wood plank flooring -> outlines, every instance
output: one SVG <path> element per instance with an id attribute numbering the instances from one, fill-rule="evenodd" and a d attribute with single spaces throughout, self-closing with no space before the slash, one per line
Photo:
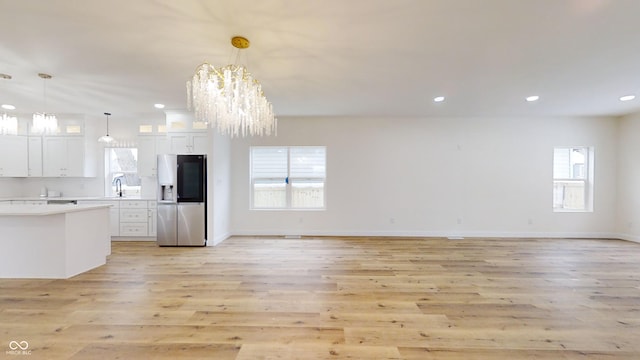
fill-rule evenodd
<path id="1" fill-rule="evenodd" d="M 106 265 L 67 280 L 24 280 L 0 279 L 0 359 L 384 359 L 640 359 L 640 244 L 614 240 L 548 239 L 517 239 L 321 238 L 284 239 L 234 237 L 213 248 L 158 248 L 154 243 L 116 242 Z M 27 341 L 30 357 L 20 357 L 10 350 L 11 341 Z"/>

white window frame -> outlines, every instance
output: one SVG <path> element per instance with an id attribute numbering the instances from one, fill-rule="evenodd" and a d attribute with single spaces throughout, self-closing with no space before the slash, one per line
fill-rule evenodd
<path id="1" fill-rule="evenodd" d="M 129 175 L 138 176 L 137 165 L 135 171 L 123 171 L 111 172 L 111 163 L 114 159 L 111 155 L 111 151 L 114 149 L 119 149 L 119 147 L 104 147 L 104 193 L 106 197 L 114 197 L 118 196 L 116 187 L 113 183 L 114 179 L 114 174 L 119 173 L 123 175 Z M 142 189 L 142 184 L 135 186 L 128 187 L 126 184 L 121 182 L 123 192 L 123 196 L 140 196 Z M 135 147 L 123 147 L 126 149 L 135 150 L 135 160 L 138 161 L 139 149 Z"/>
<path id="2" fill-rule="evenodd" d="M 557 149 L 565 149 L 571 151 L 574 149 L 581 149 L 585 152 L 584 166 L 582 173 L 582 177 L 556 177 L 555 170 L 552 170 L 553 183 L 552 188 L 552 207 L 554 212 L 593 212 L 594 196 L 594 148 L 587 146 L 557 146 L 553 148 L 553 156 L 552 167 L 555 166 L 555 154 Z M 562 184 L 568 185 L 577 183 L 582 184 L 583 192 L 582 196 L 584 200 L 582 208 L 574 208 L 561 206 L 565 201 L 564 197 L 560 203 L 557 198 L 560 195 L 556 193 L 556 187 Z M 563 191 L 562 196 L 567 196 Z"/>
<path id="3" fill-rule="evenodd" d="M 285 210 L 308 211 L 319 211 L 326 210 L 326 165 L 327 159 L 326 146 L 251 146 L 250 151 L 250 210 Z M 286 151 L 286 177 L 255 177 L 251 172 L 253 168 L 253 148 L 263 148 L 282 149 Z M 324 165 L 325 169 L 324 173 L 324 177 L 296 177 L 291 175 L 291 153 L 292 149 L 299 149 L 301 148 L 311 148 L 315 149 L 320 148 L 324 149 Z M 308 181 L 322 182 L 322 207 L 294 207 L 292 203 L 293 183 Z M 254 202 L 256 181 L 272 182 L 276 183 L 281 182 L 285 187 L 285 202 L 284 206 L 278 207 L 256 207 Z"/>

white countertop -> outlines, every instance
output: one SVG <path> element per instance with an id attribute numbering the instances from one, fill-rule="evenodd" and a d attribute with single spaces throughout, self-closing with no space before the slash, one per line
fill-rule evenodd
<path id="1" fill-rule="evenodd" d="M 51 200 L 75 200 L 79 201 L 86 200 L 99 200 L 112 201 L 129 200 L 133 200 L 154 201 L 158 199 L 152 198 L 135 196 L 121 197 L 87 196 L 75 196 L 53 197 L 46 197 L 32 196 L 30 197 L 12 197 L 0 198 L 0 201 L 9 201 L 13 200 L 24 201 L 31 201 L 40 200 L 44 201 Z"/>
<path id="2" fill-rule="evenodd" d="M 66 205 L 27 205 L 16 204 L 12 205 L 0 205 L 0 216 L 39 216 L 61 214 L 103 208 L 108 208 L 112 205 L 104 204 L 90 204 L 76 205 L 72 204 Z"/>

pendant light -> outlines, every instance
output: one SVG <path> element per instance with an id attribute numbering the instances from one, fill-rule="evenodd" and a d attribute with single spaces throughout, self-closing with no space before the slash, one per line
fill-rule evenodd
<path id="1" fill-rule="evenodd" d="M 11 116 L 4 111 L 0 117 L 0 135 L 17 135 L 18 131 L 18 122 L 17 117 Z M 15 106 L 8 104 L 2 104 L 2 109 L 7 110 L 15 110 Z M 0 79 L 7 80 L 13 79 L 11 75 L 0 73 Z"/>
<path id="2" fill-rule="evenodd" d="M 44 73 L 39 73 L 38 75 L 43 81 L 43 112 L 37 112 L 33 114 L 31 131 L 36 134 L 54 134 L 58 132 L 58 121 L 55 114 L 49 113 L 46 112 L 47 102 L 46 81 L 51 79 L 53 77 L 51 75 Z"/>
<path id="3" fill-rule="evenodd" d="M 115 140 L 114 138 L 109 135 L 109 117 L 111 114 L 112 113 L 105 112 L 104 115 L 106 115 L 107 124 L 107 128 L 106 135 L 102 136 L 98 139 L 98 142 L 106 144 L 110 144 L 114 142 Z"/>

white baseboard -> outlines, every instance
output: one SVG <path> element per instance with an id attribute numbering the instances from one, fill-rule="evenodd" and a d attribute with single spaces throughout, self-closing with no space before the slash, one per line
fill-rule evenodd
<path id="1" fill-rule="evenodd" d="M 640 242 L 640 237 L 615 233 L 603 232 L 511 232 L 489 231 L 309 231 L 292 233 L 273 231 L 255 231 L 242 230 L 233 232 L 228 236 L 263 236 L 286 237 L 291 238 L 303 236 L 324 236 L 367 237 L 426 237 L 449 238 L 516 238 L 571 238 L 594 239 L 619 239 Z"/>
<path id="2" fill-rule="evenodd" d="M 616 238 L 633 242 L 640 243 L 640 236 L 628 234 L 615 234 L 617 235 Z"/>
<path id="3" fill-rule="evenodd" d="M 137 242 L 141 241 L 146 242 L 154 242 L 156 241 L 156 237 L 130 237 L 112 236 L 110 241 L 116 241 Z"/>
<path id="4" fill-rule="evenodd" d="M 207 246 L 216 246 L 220 244 L 227 239 L 232 236 L 230 233 L 225 233 L 225 234 L 214 237 L 212 241 L 207 241 Z"/>

